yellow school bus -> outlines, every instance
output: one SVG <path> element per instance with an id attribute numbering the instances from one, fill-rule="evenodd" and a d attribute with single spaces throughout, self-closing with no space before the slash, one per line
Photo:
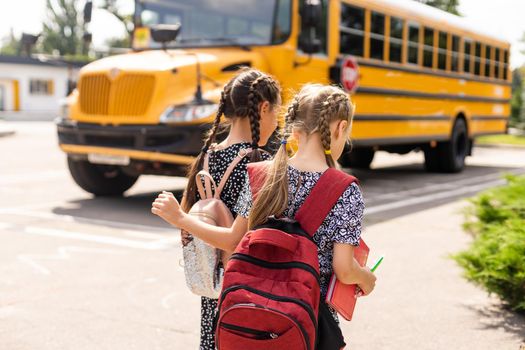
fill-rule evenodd
<path id="1" fill-rule="evenodd" d="M 461 18 L 409 0 L 137 0 L 135 4 L 133 48 L 132 52 L 95 61 L 81 70 L 78 88 L 69 96 L 57 123 L 60 147 L 67 155 L 71 175 L 82 188 L 97 195 L 123 194 L 142 174 L 178 175 L 200 150 L 203 135 L 209 127 L 223 86 L 242 66 L 249 66 L 271 73 L 282 83 L 287 98 L 304 83 L 312 82 L 341 84 L 349 89 L 357 106 L 352 132 L 353 150 L 340 161 L 353 167 L 368 167 L 377 150 L 399 153 L 420 150 L 425 153 L 425 164 L 428 171 L 455 172 L 462 170 L 476 136 L 505 132 L 510 108 L 509 43 L 482 29 L 472 27 Z"/>

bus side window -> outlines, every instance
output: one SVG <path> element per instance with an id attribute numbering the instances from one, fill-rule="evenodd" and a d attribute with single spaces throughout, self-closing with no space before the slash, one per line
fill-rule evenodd
<path id="1" fill-rule="evenodd" d="M 459 68 L 459 53 L 460 39 L 458 36 L 454 35 L 453 34 L 452 39 L 451 67 L 451 71 L 456 72 L 458 72 Z"/>
<path id="2" fill-rule="evenodd" d="M 383 60 L 384 54 L 384 44 L 385 22 L 385 15 L 372 11 L 371 16 L 370 51 L 370 58 L 381 60 Z"/>
<path id="3" fill-rule="evenodd" d="M 419 62 L 419 34 L 420 28 L 418 24 L 410 24 L 409 27 L 408 50 L 408 62 L 412 64 L 416 64 L 416 66 Z"/>
<path id="4" fill-rule="evenodd" d="M 485 57 L 485 77 L 490 77 L 491 75 L 491 61 L 492 47 L 488 45 L 486 46 Z"/>
<path id="5" fill-rule="evenodd" d="M 364 39 L 365 17 L 365 9 L 360 8 L 345 4 L 342 4 L 341 11 L 340 40 L 340 52 L 346 54 L 362 57 L 364 56 Z"/>
<path id="6" fill-rule="evenodd" d="M 475 59 L 474 70 L 474 74 L 480 76 L 481 74 L 481 43 L 477 42 L 475 44 L 475 54 L 474 61 Z"/>
<path id="7" fill-rule="evenodd" d="M 426 67 L 432 68 L 433 67 L 433 63 L 434 41 L 434 30 L 429 28 L 424 27 L 424 48 L 423 65 Z"/>
<path id="8" fill-rule="evenodd" d="M 495 70 L 494 77 L 497 79 L 501 79 L 502 77 L 501 66 L 502 68 L 501 59 L 501 52 L 500 48 L 495 48 L 495 62 L 494 60 Z"/>
<path id="9" fill-rule="evenodd" d="M 445 70 L 446 70 L 447 54 L 447 33 L 441 32 L 440 30 L 439 35 L 439 39 L 438 60 L 438 69 Z"/>
<path id="10" fill-rule="evenodd" d="M 508 50 L 504 50 L 504 58 L 503 75 L 503 79 L 506 80 L 508 79 L 509 59 L 509 52 Z"/>
<path id="11" fill-rule="evenodd" d="M 471 63 L 472 55 L 471 57 L 472 47 L 472 43 L 469 39 L 465 39 L 464 48 L 464 65 L 463 69 L 464 73 L 472 73 L 471 68 Z"/>
<path id="12" fill-rule="evenodd" d="M 402 61 L 403 32 L 404 22 L 401 18 L 391 17 L 390 26 L 390 46 L 389 61 L 394 62 L 401 63 Z"/>

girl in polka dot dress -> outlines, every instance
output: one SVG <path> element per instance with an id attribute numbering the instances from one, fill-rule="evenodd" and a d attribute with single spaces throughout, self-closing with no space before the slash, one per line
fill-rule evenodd
<path id="1" fill-rule="evenodd" d="M 244 184 L 247 163 L 270 159 L 269 154 L 258 149 L 266 144 L 277 126 L 277 115 L 281 106 L 281 90 L 278 82 L 268 75 L 254 69 L 250 69 L 242 72 L 227 83 L 222 93 L 218 111 L 213 126 L 201 152 L 191 167 L 188 176 L 188 184 L 181 205 L 185 213 L 200 199 L 195 179 L 198 172 L 203 169 L 205 154 L 209 153 L 209 172 L 216 183 L 220 183 L 229 165 L 243 150 L 252 149 L 252 153 L 245 156 L 234 169 L 227 181 L 220 198 L 230 210 L 234 218 L 238 215 L 234 208 Z M 215 350 L 215 336 L 213 332 L 213 321 L 217 308 L 217 299 L 201 297 L 201 329 L 200 350 Z M 214 144 L 217 133 L 220 127 L 221 117 L 224 115 L 230 125 L 230 130 L 225 140 L 218 144 Z M 229 241 L 225 241 L 218 237 L 215 241 L 207 242 L 218 248 L 230 253 L 236 248 Z M 187 244 L 191 237 L 186 231 L 181 230 L 183 244 Z"/>

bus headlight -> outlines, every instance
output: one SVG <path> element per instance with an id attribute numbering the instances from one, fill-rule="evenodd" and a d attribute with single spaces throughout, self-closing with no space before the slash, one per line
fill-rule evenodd
<path id="1" fill-rule="evenodd" d="M 59 100 L 59 117 L 63 119 L 69 119 L 69 115 L 70 107 L 68 102 L 69 102 L 67 98 L 66 98 Z"/>
<path id="2" fill-rule="evenodd" d="M 173 106 L 168 108 L 162 114 L 160 118 L 160 122 L 165 123 L 188 122 L 208 117 L 212 114 L 216 112 L 218 108 L 218 104 L 204 104 L 200 105 L 191 105 Z"/>

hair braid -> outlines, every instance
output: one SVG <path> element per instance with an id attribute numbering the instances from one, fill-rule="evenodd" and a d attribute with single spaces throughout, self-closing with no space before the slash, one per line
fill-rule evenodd
<path id="1" fill-rule="evenodd" d="M 216 116 L 212 127 L 210 131 L 202 149 L 201 148 L 201 153 L 206 153 L 211 145 L 215 140 L 217 132 L 220 126 L 220 121 L 225 109 L 225 91 L 221 92 L 221 97 L 218 108 Z"/>
<path id="2" fill-rule="evenodd" d="M 287 112 L 285 116 L 285 132 L 283 136 L 284 139 L 288 139 L 290 137 L 295 120 L 296 120 L 299 107 L 299 99 L 297 94 L 289 105 Z"/>
<path id="3" fill-rule="evenodd" d="M 253 150 L 251 158 L 252 162 L 260 161 L 261 158 L 259 149 L 260 133 L 260 123 L 259 104 L 261 101 L 261 95 L 259 91 L 260 86 L 263 82 L 268 83 L 265 75 L 260 76 L 253 81 L 250 87 L 248 97 L 248 115 L 250 119 L 250 123 L 252 138 L 252 148 Z"/>
<path id="4" fill-rule="evenodd" d="M 330 121 L 330 117 L 333 113 L 334 108 L 335 104 L 335 99 L 334 95 L 329 95 L 323 103 L 322 102 L 319 118 L 319 130 L 321 137 L 321 143 L 325 152 L 325 155 L 327 163 L 330 167 L 335 167 L 335 163 L 332 156 L 330 152 L 331 148 L 331 142 Z"/>
<path id="5" fill-rule="evenodd" d="M 220 125 L 221 118 L 224 112 L 226 95 L 224 91 L 222 93 L 217 112 L 214 122 L 202 149 L 196 160 L 189 169 L 188 174 L 188 184 L 184 196 L 183 195 L 182 207 L 184 211 L 188 212 L 197 199 L 197 187 L 195 175 L 202 169 L 206 153 L 207 153 L 211 145 L 215 140 L 216 135 Z"/>

